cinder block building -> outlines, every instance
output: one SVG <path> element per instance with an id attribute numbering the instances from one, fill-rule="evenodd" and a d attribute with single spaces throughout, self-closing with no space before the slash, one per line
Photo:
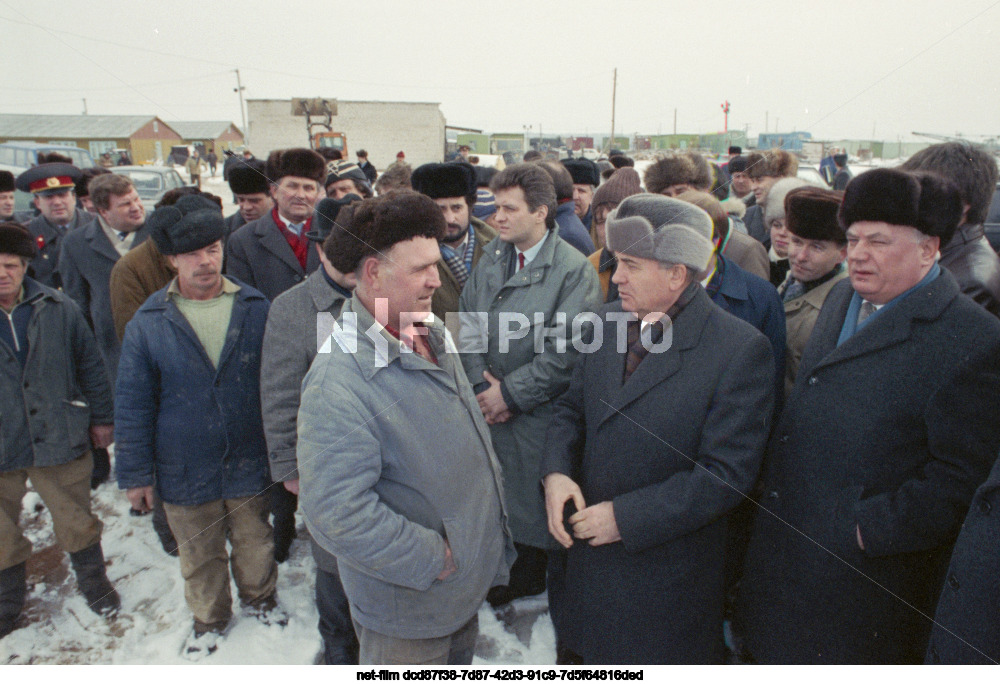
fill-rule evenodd
<path id="1" fill-rule="evenodd" d="M 398 151 L 404 151 L 407 163 L 414 167 L 427 162 L 443 161 L 446 142 L 445 130 L 446 121 L 438 103 L 361 101 L 349 101 L 327 98 L 331 103 L 337 102 L 337 114 L 331 118 L 332 131 L 345 134 L 349 159 L 356 160 L 355 151 L 364 148 L 369 153 L 369 160 L 380 172 L 395 161 Z M 247 103 L 248 115 L 247 145 L 256 157 L 264 159 L 271 150 L 293 147 L 309 147 L 309 135 L 306 125 L 306 116 L 292 115 L 292 101 L 288 99 L 248 99 Z M 313 128 L 313 134 L 322 130 L 319 126 Z M 318 121 L 321 117 L 313 117 L 313 122 Z"/>

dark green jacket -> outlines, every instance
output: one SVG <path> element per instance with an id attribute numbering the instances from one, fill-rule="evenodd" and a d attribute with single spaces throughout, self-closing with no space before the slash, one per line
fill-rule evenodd
<path id="1" fill-rule="evenodd" d="M 0 472 L 64 464 L 78 458 L 90 448 L 89 427 L 113 422 L 113 406 L 110 386 L 93 334 L 78 306 L 66 295 L 25 278 L 25 300 L 20 306 L 32 306 L 32 311 L 27 330 L 28 356 L 23 370 L 12 348 L 0 342 Z"/>

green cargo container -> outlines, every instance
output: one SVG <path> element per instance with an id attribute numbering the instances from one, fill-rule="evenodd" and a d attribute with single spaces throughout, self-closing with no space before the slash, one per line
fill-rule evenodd
<path id="1" fill-rule="evenodd" d="M 456 140 L 457 146 L 468 145 L 472 154 L 490 154 L 490 140 L 488 135 L 482 134 L 458 134 Z"/>

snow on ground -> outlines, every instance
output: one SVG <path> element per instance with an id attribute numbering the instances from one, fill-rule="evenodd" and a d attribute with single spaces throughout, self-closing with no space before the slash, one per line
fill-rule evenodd
<path id="1" fill-rule="evenodd" d="M 49 512 L 33 490 L 24 497 L 21 523 L 35 550 L 28 564 L 30 595 L 18 629 L 0 641 L 0 664 L 188 664 L 179 654 L 193 622 L 185 602 L 178 560 L 163 553 L 149 516 L 131 517 L 127 499 L 113 482 L 99 486 L 92 497 L 93 509 L 104 524 L 103 546 L 108 562 L 108 575 L 122 599 L 122 613 L 110 622 L 92 613 L 78 592 L 68 558 L 56 544 Z M 235 584 L 232 588 L 235 616 L 217 651 L 200 663 L 207 664 L 313 664 L 321 649 L 314 598 L 314 565 L 309 548 L 308 533 L 300 520 L 290 559 L 279 566 L 278 599 L 291 618 L 287 627 L 266 626 L 240 612 Z M 555 659 L 555 639 L 545 597 L 521 599 L 506 610 L 500 620 L 485 603 L 480 612 L 480 633 L 475 664 L 553 664 Z"/>

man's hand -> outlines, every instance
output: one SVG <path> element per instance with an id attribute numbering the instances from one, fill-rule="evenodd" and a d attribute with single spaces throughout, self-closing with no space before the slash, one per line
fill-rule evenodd
<path id="1" fill-rule="evenodd" d="M 289 480 L 282 483 L 285 489 L 289 492 L 295 495 L 299 495 L 299 482 L 298 478 L 293 480 Z"/>
<path id="2" fill-rule="evenodd" d="M 437 577 L 436 580 L 443 580 L 457 571 L 457 567 L 454 561 L 450 545 L 447 540 L 445 540 L 446 548 L 444 567 Z"/>
<path id="3" fill-rule="evenodd" d="M 490 387 L 477 396 L 479 406 L 488 424 L 493 424 L 499 422 L 505 422 L 509 417 L 502 420 L 499 420 L 505 413 L 510 414 L 509 409 L 504 400 L 500 388 L 500 381 L 495 378 L 489 371 L 484 371 L 483 376 L 484 380 L 490 383 Z"/>
<path id="4" fill-rule="evenodd" d="M 585 504 L 581 489 L 572 479 L 561 473 L 550 473 L 544 478 L 545 502 L 548 521 L 548 528 L 553 537 L 566 548 L 572 547 L 573 541 L 567 532 L 563 520 L 565 505 L 571 498 L 579 511 L 585 510 Z"/>
<path id="5" fill-rule="evenodd" d="M 126 490 L 126 495 L 133 509 L 145 513 L 151 511 L 153 507 L 153 486 L 146 486 L 144 487 L 131 488 Z"/>
<path id="6" fill-rule="evenodd" d="M 508 410 L 501 413 L 492 419 L 486 417 L 486 421 L 488 425 L 492 425 L 509 421 L 513 418 L 513 413 Z"/>
<path id="7" fill-rule="evenodd" d="M 107 424 L 105 425 L 94 425 L 89 428 L 89 434 L 92 446 L 97 449 L 107 448 L 113 443 L 114 435 L 114 428 L 113 424 Z"/>
<path id="8" fill-rule="evenodd" d="M 613 504 L 608 501 L 580 510 L 570 518 L 568 522 L 573 525 L 574 536 L 580 540 L 587 539 L 592 547 L 620 541 L 621 539 L 614 515 Z"/>

